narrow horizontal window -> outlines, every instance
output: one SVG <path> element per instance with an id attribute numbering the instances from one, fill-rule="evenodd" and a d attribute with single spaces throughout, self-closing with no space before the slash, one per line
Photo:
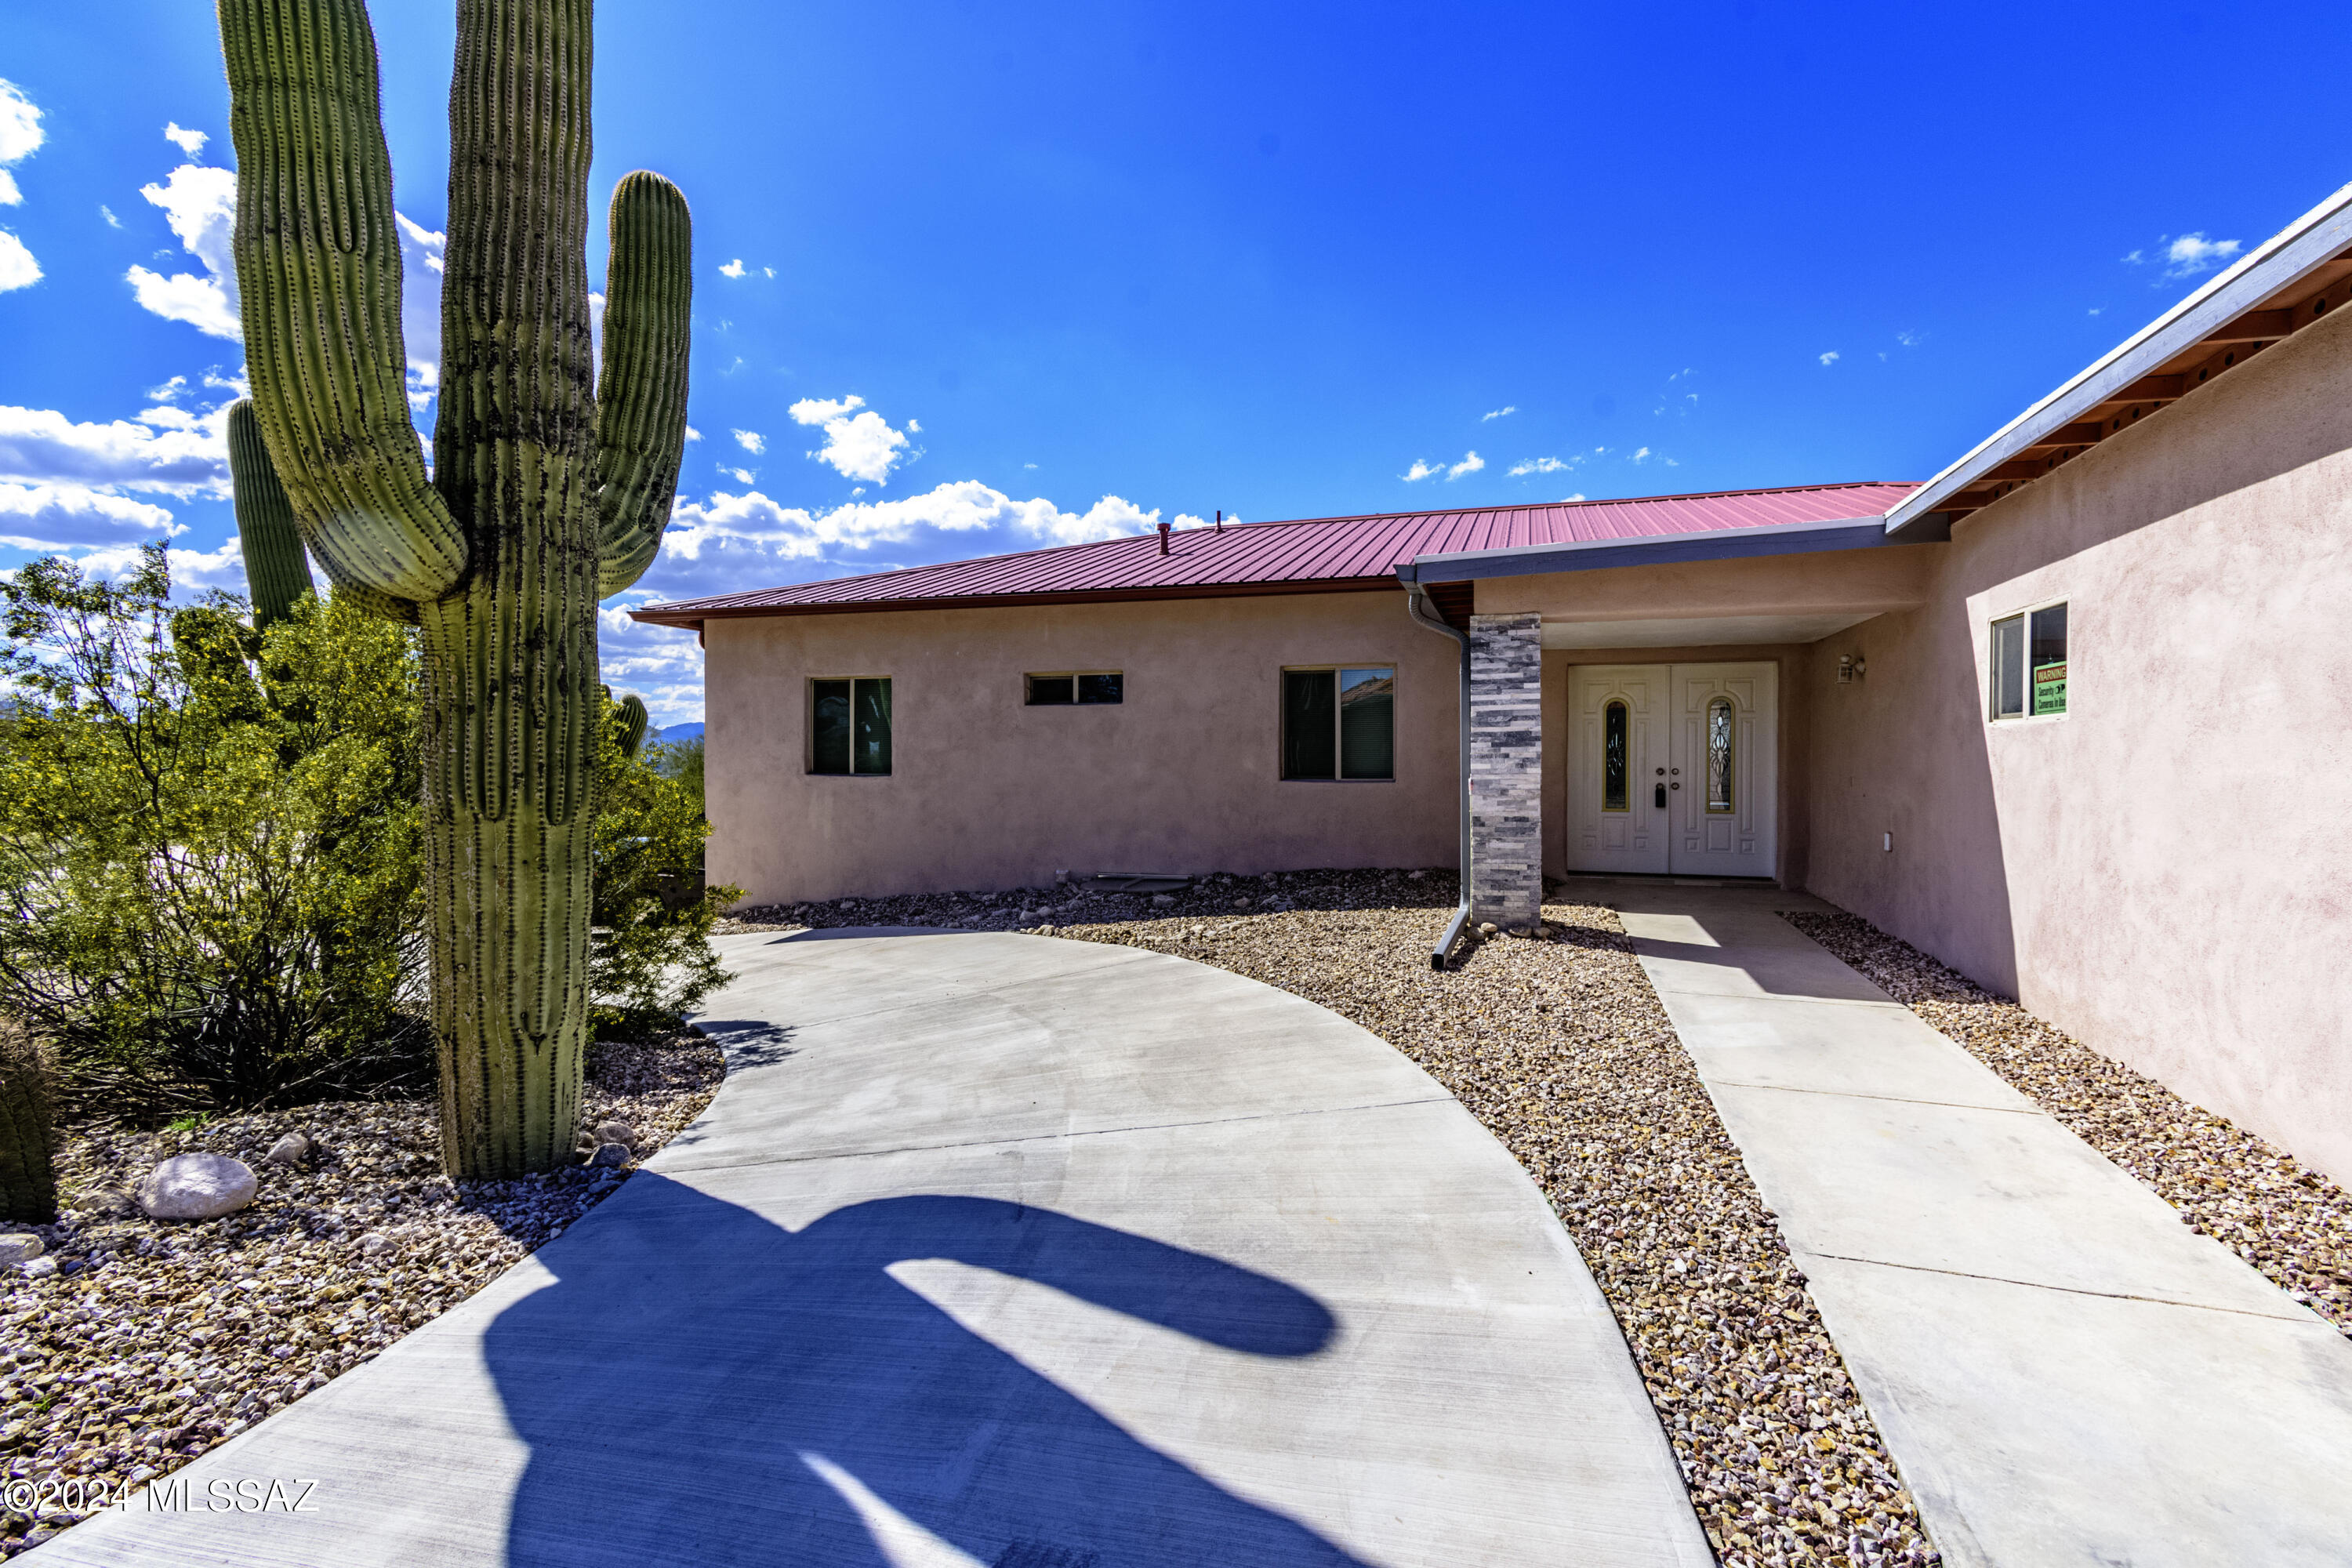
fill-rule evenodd
<path id="1" fill-rule="evenodd" d="M 1025 706 L 1046 706 L 1119 704 L 1123 702 L 1123 673 L 1115 671 L 1100 672 L 1033 673 L 1024 677 Z"/>
<path id="2" fill-rule="evenodd" d="M 1383 667 L 1286 669 L 1282 672 L 1281 777 L 1290 780 L 1389 780 L 1394 777 L 1394 669 Z"/>
<path id="3" fill-rule="evenodd" d="M 892 687 L 888 678 L 853 678 L 811 681 L 810 772 L 821 774 L 887 775 L 892 772 Z"/>

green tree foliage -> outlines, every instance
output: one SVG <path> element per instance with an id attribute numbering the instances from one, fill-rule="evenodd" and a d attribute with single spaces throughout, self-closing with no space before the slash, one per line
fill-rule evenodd
<path id="1" fill-rule="evenodd" d="M 596 768 L 591 963 L 593 1023 L 601 1035 L 625 1034 L 673 1025 L 727 977 L 708 941 L 719 912 L 743 896 L 739 888 L 703 886 L 703 847 L 709 830 L 703 816 L 698 739 L 691 781 L 666 766 L 677 747 L 632 745 L 633 722 L 625 704 L 607 701 Z"/>
<path id="2" fill-rule="evenodd" d="M 0 665 L 16 690 L 11 716 L 0 727 L 0 1005 L 54 1047 L 67 1094 L 136 1118 L 185 1106 L 249 1107 L 380 1086 L 428 1067 L 430 1047 L 416 1003 L 422 962 L 418 780 L 413 746 L 420 680 L 415 633 L 308 594 L 296 598 L 264 635 L 252 632 L 228 600 L 171 612 L 164 552 L 150 546 L 141 569 L 110 583 L 55 559 L 30 563 L 0 587 L 7 642 Z"/>
<path id="3" fill-rule="evenodd" d="M 704 736 L 697 735 L 677 742 L 656 742 L 649 753 L 652 765 L 665 776 L 676 780 L 691 794 L 698 814 L 707 816 L 704 784 Z"/>

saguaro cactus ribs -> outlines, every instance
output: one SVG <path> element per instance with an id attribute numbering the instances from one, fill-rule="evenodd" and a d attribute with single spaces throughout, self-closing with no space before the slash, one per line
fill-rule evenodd
<path id="1" fill-rule="evenodd" d="M 589 0 L 460 0 L 457 10 L 439 398 L 430 479 L 410 420 L 400 314 L 401 268 L 373 34 L 362 0 L 219 0 L 239 177 L 235 244 L 256 423 L 304 543 L 340 592 L 380 614 L 420 624 L 425 661 L 425 763 L 432 1012 L 440 1058 L 446 1162 L 454 1175 L 502 1177 L 568 1161 L 577 1118 L 586 1034 L 590 784 L 599 710 L 594 605 L 639 577 L 658 550 L 684 444 L 690 277 L 689 213 L 676 186 L 648 172 L 627 174 L 614 192 L 602 376 L 593 380 L 585 258 L 593 9 Z M 240 503 L 257 458 L 248 448 L 240 459 Z"/>

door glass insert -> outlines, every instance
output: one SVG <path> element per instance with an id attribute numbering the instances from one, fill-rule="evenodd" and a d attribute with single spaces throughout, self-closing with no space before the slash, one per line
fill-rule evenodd
<path id="1" fill-rule="evenodd" d="M 1621 700 L 1611 700 L 1604 709 L 1603 759 L 1603 810 L 1614 812 L 1628 811 L 1628 737 L 1629 715 L 1627 704 Z"/>
<path id="2" fill-rule="evenodd" d="M 1728 698 L 1717 697 L 1708 704 L 1706 733 L 1707 763 L 1706 766 L 1707 810 L 1712 813 L 1731 813 L 1734 809 L 1735 768 L 1734 705 Z"/>

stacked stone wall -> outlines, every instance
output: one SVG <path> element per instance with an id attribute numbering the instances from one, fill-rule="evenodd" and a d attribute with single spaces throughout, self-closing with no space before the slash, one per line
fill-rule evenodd
<path id="1" fill-rule="evenodd" d="M 1534 614 L 1472 616 L 1470 630 L 1471 674 L 1470 755 L 1472 824 L 1472 919 L 1506 927 L 1533 924 L 1539 917 L 1542 897 L 1540 797 L 1542 747 L 1540 616 Z"/>

